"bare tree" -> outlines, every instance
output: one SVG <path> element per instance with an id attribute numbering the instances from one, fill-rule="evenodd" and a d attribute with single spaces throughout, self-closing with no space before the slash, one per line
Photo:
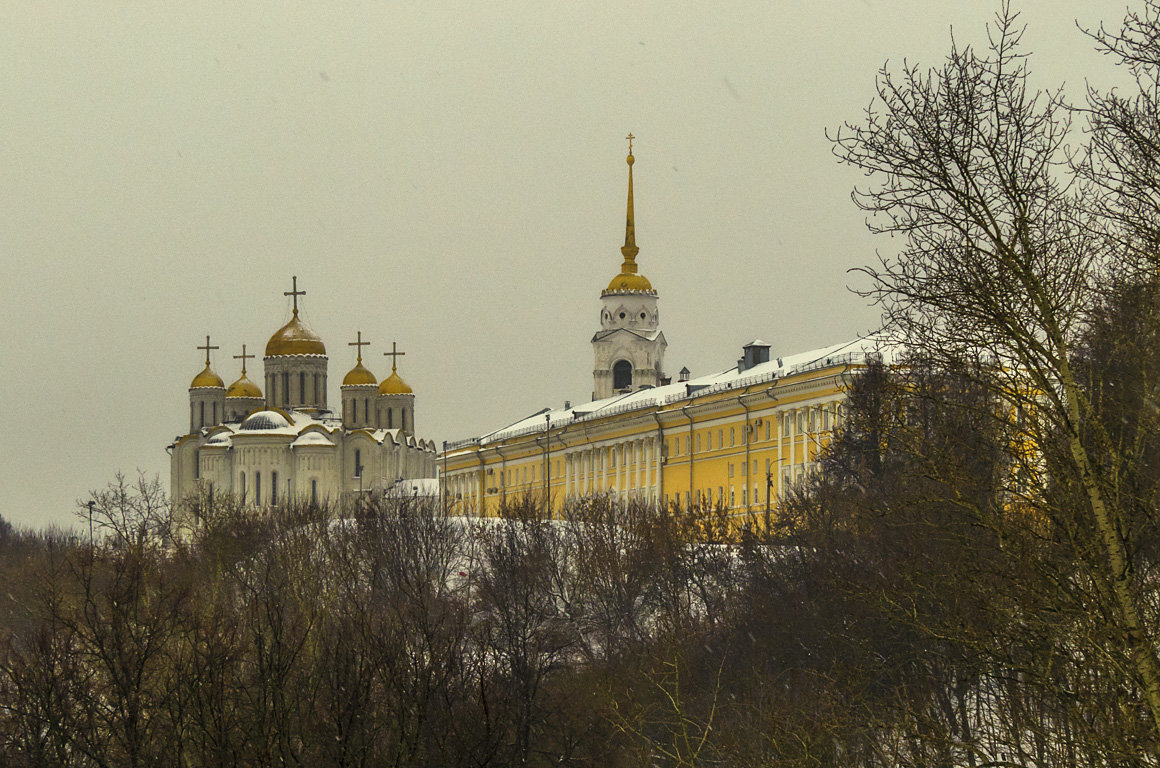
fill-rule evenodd
<path id="1" fill-rule="evenodd" d="M 1098 403 L 1088 396 L 1075 368 L 1075 349 L 1097 299 L 1097 278 L 1102 265 L 1125 257 L 1088 194 L 1066 163 L 1066 143 L 1072 135 L 1070 116 L 1057 95 L 1030 91 L 1017 16 L 1006 4 L 998 14 L 985 52 L 953 46 L 944 67 L 927 73 L 908 65 L 897 75 L 885 69 L 880 73 L 877 96 L 860 123 L 843 126 L 832 139 L 838 158 L 867 172 L 871 183 L 853 194 L 856 203 L 871 214 L 870 230 L 905 237 L 900 254 L 866 270 L 874 285 L 866 292 L 882 305 L 887 328 L 897 340 L 945 370 L 963 373 L 989 389 L 1000 406 L 991 412 L 1005 435 L 1013 463 L 1026 465 L 1011 489 L 1026 513 L 1050 520 L 1065 535 L 1070 559 L 1055 575 L 1062 588 L 1049 597 L 1056 607 L 1070 603 L 1076 578 L 1090 586 L 1088 611 L 1101 617 L 1101 652 L 1123 655 L 1109 666 L 1121 670 L 1126 702 L 1137 695 L 1151 721 L 1151 741 L 1160 736 L 1160 671 L 1154 626 L 1145 613 L 1147 585 L 1141 579 L 1123 509 L 1119 508 L 1104 456 L 1129 461 L 1102 427 Z"/>

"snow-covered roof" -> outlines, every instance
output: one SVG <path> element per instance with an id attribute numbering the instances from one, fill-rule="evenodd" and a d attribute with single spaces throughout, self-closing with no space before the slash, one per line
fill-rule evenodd
<path id="1" fill-rule="evenodd" d="M 276 411 L 262 410 L 251 414 L 242 422 L 239 428 L 240 431 L 265 431 L 278 430 L 290 427 L 292 423 L 286 417 Z"/>
<path id="2" fill-rule="evenodd" d="M 643 389 L 563 409 L 544 409 L 488 434 L 447 444 L 450 450 L 477 444 L 487 444 L 545 429 L 545 417 L 552 428 L 566 425 L 577 421 L 608 416 L 636 409 L 664 406 L 688 398 L 775 380 L 821 368 L 848 363 L 861 364 L 870 356 L 883 354 L 878 337 L 870 336 L 763 362 L 740 371 L 737 366 L 715 373 L 658 387 Z M 749 344 L 765 345 L 758 338 Z"/>
<path id="3" fill-rule="evenodd" d="M 315 430 L 311 430 L 302 434 L 291 443 L 291 448 L 309 446 L 328 446 L 332 447 L 334 444 L 326 435 L 319 431 Z"/>

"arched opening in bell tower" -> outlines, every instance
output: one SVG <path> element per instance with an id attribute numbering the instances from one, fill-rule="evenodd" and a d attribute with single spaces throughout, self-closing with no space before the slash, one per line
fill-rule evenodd
<path id="1" fill-rule="evenodd" d="M 617 391 L 631 387 L 632 383 L 632 364 L 626 360 L 619 360 L 614 364 L 612 369 L 613 377 L 613 389 Z"/>

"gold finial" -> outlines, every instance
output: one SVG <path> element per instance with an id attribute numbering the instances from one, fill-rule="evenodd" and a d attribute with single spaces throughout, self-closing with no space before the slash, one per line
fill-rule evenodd
<path id="1" fill-rule="evenodd" d="M 405 356 L 406 352 L 398 352 L 396 343 L 392 342 L 392 352 L 383 352 L 384 356 L 392 356 L 392 373 L 396 372 L 397 356 Z"/>
<path id="2" fill-rule="evenodd" d="M 205 346 L 198 346 L 197 349 L 206 351 L 206 365 L 208 369 L 210 365 L 210 350 L 216 350 L 221 347 L 210 344 L 210 336 L 207 334 Z"/>
<path id="3" fill-rule="evenodd" d="M 622 273 L 632 274 L 637 272 L 637 266 L 634 259 L 639 252 L 635 242 L 634 207 L 633 200 L 633 183 L 632 168 L 634 161 L 632 153 L 632 142 L 635 137 L 630 132 L 627 137 L 629 144 L 629 153 L 627 157 L 627 162 L 629 169 L 625 242 L 621 250 L 625 260 L 622 265 Z"/>
<path id="4" fill-rule="evenodd" d="M 242 354 L 233 356 L 234 359 L 242 359 L 242 376 L 245 377 L 247 371 L 246 364 L 246 360 L 257 357 L 252 354 L 247 354 L 245 344 L 243 344 L 242 350 Z"/>
<path id="5" fill-rule="evenodd" d="M 296 318 L 298 314 L 297 298 L 301 295 L 305 295 L 306 291 L 298 291 L 296 285 L 296 274 L 293 278 L 293 287 L 291 292 L 284 292 L 284 296 L 293 296 L 293 313 Z"/>
<path id="6" fill-rule="evenodd" d="M 361 346 L 369 346 L 369 342 L 363 342 L 361 338 L 361 329 L 357 334 L 357 341 L 348 343 L 348 346 L 356 346 L 357 350 L 357 362 L 361 364 L 362 360 L 361 355 Z"/>

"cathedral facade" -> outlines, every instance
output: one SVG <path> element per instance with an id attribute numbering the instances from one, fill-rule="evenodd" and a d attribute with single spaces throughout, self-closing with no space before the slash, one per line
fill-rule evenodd
<path id="1" fill-rule="evenodd" d="M 442 457 L 444 505 L 453 514 L 493 514 L 509 499 L 527 495 L 543 498 L 557 511 L 570 499 L 592 494 L 611 494 L 620 499 L 666 504 L 720 506 L 737 518 L 763 511 L 810 472 L 841 418 L 847 374 L 864 366 L 874 344 L 858 340 L 794 354 L 772 353 L 772 345 L 756 339 L 743 346 L 736 367 L 694 378 L 683 368 L 675 382 L 663 372 L 666 339 L 660 329 L 657 292 L 638 268 L 634 219 L 632 147 L 629 135 L 627 216 L 621 268 L 601 294 L 599 328 L 591 339 L 594 363 L 592 403 L 544 410 L 488 434 L 448 444 Z"/>
<path id="2" fill-rule="evenodd" d="M 292 499 L 314 503 L 346 503 L 364 494 L 383 492 L 403 482 L 436 477 L 436 444 L 415 436 L 414 392 L 398 374 L 396 360 L 401 354 L 392 344 L 392 373 L 380 382 L 362 362 L 362 333 L 349 345 L 357 348 L 357 364 L 342 379 L 340 413 L 334 413 L 328 405 L 328 358 L 324 342 L 299 318 L 296 277 L 292 292 L 294 306 L 292 318 L 268 339 L 263 360 L 265 392 L 247 376 L 246 360 L 253 358 L 242 346 L 240 377 L 228 387 L 212 368 L 210 354 L 215 348 L 207 336 L 205 368 L 193 378 L 189 388 L 189 431 L 166 448 L 171 458 L 171 496 L 180 508 L 188 510 L 196 520 L 197 504 L 188 503 L 204 491 L 233 493 L 249 505 L 268 506 Z"/>

